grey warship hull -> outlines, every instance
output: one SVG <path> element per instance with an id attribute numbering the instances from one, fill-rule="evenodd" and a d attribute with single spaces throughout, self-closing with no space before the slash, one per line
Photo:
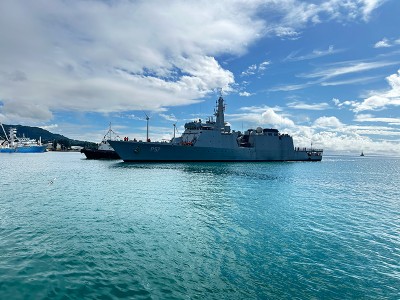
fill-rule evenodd
<path id="1" fill-rule="evenodd" d="M 174 137 L 170 142 L 152 142 L 147 138 L 147 142 L 129 141 L 108 141 L 112 147 L 123 160 L 127 162 L 182 162 L 197 161 L 201 162 L 210 161 L 321 161 L 323 150 L 319 149 L 294 148 L 292 137 L 287 134 L 281 134 L 277 129 L 256 127 L 258 129 L 250 129 L 244 132 L 231 130 L 229 125 L 224 119 L 224 113 L 225 107 L 223 98 L 219 97 L 214 115 L 216 117 L 215 121 L 211 116 L 205 123 L 200 120 L 186 123 L 185 130 L 181 136 L 175 139 L 175 132 Z"/>
<path id="2" fill-rule="evenodd" d="M 248 147 L 226 148 L 204 147 L 200 147 L 167 143 L 149 142 L 117 141 L 108 141 L 124 162 L 202 162 L 219 161 L 224 162 L 257 161 L 321 161 L 322 157 L 318 152 L 312 149 L 290 149 L 293 151 L 284 151 L 286 150 L 275 151 L 278 149 L 260 150 Z"/>

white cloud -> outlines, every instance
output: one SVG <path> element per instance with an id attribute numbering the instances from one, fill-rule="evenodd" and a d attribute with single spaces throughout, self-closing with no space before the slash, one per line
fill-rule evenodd
<path id="1" fill-rule="evenodd" d="M 269 64 L 270 66 L 271 62 L 269 61 L 265 61 L 261 63 L 257 65 L 258 64 L 253 64 L 249 66 L 246 70 L 241 73 L 241 76 L 248 76 L 258 74 L 263 74 L 263 70 L 264 72 Z"/>
<path id="2" fill-rule="evenodd" d="M 167 107 L 193 103 L 214 89 L 220 87 L 229 91 L 234 81 L 233 73 L 223 68 L 215 57 L 224 54 L 238 56 L 243 55 L 253 43 L 265 35 L 274 35 L 297 38 L 301 29 L 309 23 L 318 23 L 327 20 L 353 20 L 359 18 L 367 19 L 371 12 L 380 5 L 383 1 L 351 0 L 346 1 L 330 0 L 318 5 L 298 0 L 235 0 L 163 1 L 159 0 L 139 1 L 47 1 L 43 0 L 31 1 L 0 1 L 0 34 L 2 38 L 0 50 L 0 98 L 2 102 L 1 113 L 5 119 L 37 122 L 52 120 L 54 112 L 63 111 L 85 112 L 90 111 L 106 113 L 142 109 L 161 111 Z M 258 70 L 264 70 L 268 63 L 264 62 L 258 66 Z"/>
<path id="3" fill-rule="evenodd" d="M 270 106 L 262 105 L 264 106 L 250 106 L 242 107 L 238 110 L 242 111 L 254 113 L 262 113 L 271 108 L 272 107 L 268 107 Z M 281 111 L 283 110 L 279 107 L 274 107 L 272 108 L 275 112 L 277 111 Z"/>
<path id="4" fill-rule="evenodd" d="M 294 126 L 294 122 L 288 118 L 282 116 L 278 114 L 271 108 L 270 108 L 263 112 L 261 116 L 262 118 L 263 124 L 269 124 L 273 126 L 281 127 L 282 126 L 286 127 L 290 127 Z"/>
<path id="5" fill-rule="evenodd" d="M 321 82 L 320 85 L 323 86 L 330 86 L 345 85 L 358 83 L 359 84 L 367 84 L 376 79 L 381 78 L 378 76 L 365 76 L 367 77 L 350 78 L 352 79 L 341 80 L 325 82 Z"/>
<path id="6" fill-rule="evenodd" d="M 335 105 L 339 105 L 340 104 L 340 100 L 336 98 L 334 98 L 333 97 L 332 102 L 334 102 Z"/>
<path id="7" fill-rule="evenodd" d="M 400 118 L 382 117 L 376 117 L 370 114 L 357 114 L 354 119 L 355 121 L 360 122 L 378 122 L 387 123 L 393 125 L 400 125 Z"/>
<path id="8" fill-rule="evenodd" d="M 253 64 L 254 65 L 250 65 L 246 70 L 241 73 L 241 76 L 247 76 L 254 75 L 256 73 L 257 69 L 257 65 Z"/>
<path id="9" fill-rule="evenodd" d="M 348 154 L 359 155 L 362 151 L 367 155 L 400 155 L 400 143 L 397 141 L 392 141 L 384 140 L 386 141 L 373 140 L 370 138 L 350 131 L 344 132 L 323 131 L 319 132 L 315 132 L 311 135 L 300 135 L 294 136 L 295 145 L 302 147 L 310 146 L 310 142 L 313 141 L 313 147 L 319 148 L 323 148 L 325 154 Z"/>
<path id="10" fill-rule="evenodd" d="M 354 107 L 358 104 L 357 103 L 356 101 L 347 100 L 342 102 L 338 99 L 335 98 L 332 100 L 336 106 L 340 109 L 344 108 L 345 107 Z"/>
<path id="11" fill-rule="evenodd" d="M 160 1 L 133 2 L 123 1 L 108 4 L 98 1 L 66 3 L 62 1 L 52 1 L 51 6 L 45 1 L 26 2 L 14 1 L 0 3 L 0 34 L 3 38 L 0 54 L 0 83 L 7 88 L 0 90 L 0 97 L 4 105 L 1 111 L 12 119 L 24 116 L 12 115 L 13 103 L 24 106 L 26 113 L 38 120 L 50 120 L 54 110 L 91 111 L 99 112 L 133 110 L 141 107 L 156 110 L 164 106 L 183 105 L 202 97 L 216 87 L 221 87 L 227 90 L 234 81 L 232 72 L 222 68 L 214 56 L 223 53 L 239 55 L 246 51 L 246 47 L 259 37 L 263 27 L 263 21 L 255 16 L 256 3 L 243 9 L 241 0 L 230 6 L 195 2 L 175 1 L 167 3 Z M 31 103 L 35 103 L 44 111 L 39 113 Z"/>
<path id="12" fill-rule="evenodd" d="M 283 39 L 294 40 L 299 39 L 301 33 L 299 32 L 298 32 L 292 28 L 288 27 L 278 26 L 271 30 L 272 33 L 279 37 Z"/>
<path id="13" fill-rule="evenodd" d="M 141 116 L 138 116 L 134 114 L 118 114 L 117 116 L 120 118 L 126 118 L 132 120 L 143 120 L 141 121 L 145 120 L 145 115 L 143 111 Z"/>
<path id="14" fill-rule="evenodd" d="M 17 123 L 27 124 L 32 123 L 39 123 L 44 120 L 50 120 L 52 116 L 52 113 L 49 108 L 42 104 L 37 104 L 29 102 L 21 101 L 20 102 L 14 101 L 9 101 L 5 99 L 2 101 L 4 106 L 0 106 L 0 111 L 2 112 L 0 121 L 4 123 L 10 123 L 11 119 Z"/>
<path id="15" fill-rule="evenodd" d="M 322 81 L 330 79 L 335 77 L 354 73 L 363 72 L 370 70 L 384 67 L 392 65 L 398 64 L 398 62 L 383 61 L 378 61 L 374 62 L 343 62 L 336 66 L 330 68 L 324 67 L 324 68 L 308 74 L 302 74 L 301 77 L 308 78 L 318 78 Z"/>
<path id="16" fill-rule="evenodd" d="M 247 92 L 240 92 L 239 95 L 244 97 L 248 97 L 254 94 Z"/>
<path id="17" fill-rule="evenodd" d="M 363 9 L 363 13 L 365 18 L 368 18 L 372 11 L 378 7 L 379 6 L 383 4 L 383 3 L 388 0 L 361 0 L 361 1 L 364 5 Z"/>
<path id="18" fill-rule="evenodd" d="M 314 121 L 314 126 L 318 127 L 327 128 L 339 128 L 344 126 L 345 125 L 341 123 L 339 119 L 333 116 L 329 117 L 323 116 L 324 117 L 320 117 Z"/>
<path id="19" fill-rule="evenodd" d="M 385 91 L 371 91 L 370 96 L 361 102 L 354 104 L 354 111 L 358 113 L 359 112 L 369 110 L 381 110 L 386 108 L 389 106 L 400 106 L 400 69 L 397 74 L 393 74 L 387 77 L 386 79 L 389 85 L 390 85 L 390 89 Z"/>
<path id="20" fill-rule="evenodd" d="M 375 48 L 387 48 L 392 46 L 389 42 L 387 38 L 385 38 L 375 44 L 374 47 Z"/>
<path id="21" fill-rule="evenodd" d="M 177 119 L 174 114 L 168 114 L 170 115 L 165 114 L 161 114 L 161 112 L 159 115 L 168 121 L 171 121 L 176 122 L 177 120 Z"/>
<path id="22" fill-rule="evenodd" d="M 384 38 L 376 43 L 375 42 L 374 48 L 387 48 L 395 46 L 400 44 L 400 39 L 396 39 L 390 38 L 392 39 Z"/>
<path id="23" fill-rule="evenodd" d="M 315 83 L 306 82 L 308 83 L 300 84 L 284 85 L 272 87 L 273 88 L 267 89 L 270 91 L 292 91 L 306 88 L 314 84 Z"/>
<path id="24" fill-rule="evenodd" d="M 59 128 L 58 124 L 51 124 L 49 125 L 45 126 L 41 126 L 39 127 L 45 130 L 52 131 L 58 128 Z"/>
<path id="25" fill-rule="evenodd" d="M 309 104 L 302 102 L 291 102 L 293 103 L 288 103 L 287 106 L 294 109 L 311 110 L 325 110 L 330 108 L 328 107 L 330 107 L 328 103 L 317 103 Z"/>
<path id="26" fill-rule="evenodd" d="M 386 97 L 379 95 L 374 95 L 369 97 L 362 102 L 356 105 L 355 109 L 354 110 L 355 112 L 359 112 L 367 110 L 380 110 L 382 109 L 390 103 L 390 100 Z"/>
<path id="27" fill-rule="evenodd" d="M 265 61 L 260 64 L 259 65 L 259 69 L 260 71 L 264 71 L 267 67 L 267 66 L 271 64 L 271 62 L 269 61 Z"/>
<path id="28" fill-rule="evenodd" d="M 254 127 L 259 126 L 274 126 L 280 128 L 285 127 L 289 127 L 294 126 L 294 122 L 285 115 L 283 114 L 277 114 L 282 110 L 279 107 L 273 108 L 266 106 L 252 106 L 248 107 L 243 107 L 239 109 L 245 113 L 233 114 L 226 114 L 226 119 L 232 122 L 243 122 L 247 124 L 246 126 Z"/>
<path id="29" fill-rule="evenodd" d="M 362 150 L 368 155 L 372 154 L 387 155 L 400 155 L 400 141 L 397 139 L 390 141 L 389 137 L 398 137 L 400 132 L 387 127 L 371 126 L 352 126 L 344 125 L 338 128 L 330 127 L 324 128 L 316 126 L 309 127 L 303 126 L 298 126 L 284 130 L 293 136 L 295 145 L 301 147 L 310 147 L 311 141 L 314 148 L 323 148 L 325 154 L 348 154 L 359 155 Z M 367 135 L 378 135 L 385 138 L 380 140 L 373 140 Z M 338 120 L 332 123 L 338 122 L 342 123 Z"/>
<path id="30" fill-rule="evenodd" d="M 346 1 L 332 0 L 324 1 L 320 4 L 316 4 L 303 1 L 288 0 L 286 1 L 280 1 L 281 5 L 285 6 L 289 11 L 284 17 L 284 22 L 282 22 L 280 28 L 285 28 L 288 33 L 291 28 L 298 28 L 305 24 L 310 22 L 314 24 L 320 23 L 325 19 L 330 19 L 328 20 L 336 19 L 340 21 L 353 20 L 361 18 L 367 21 L 373 11 L 374 10 L 385 2 L 385 0 L 352 0 Z"/>
<path id="31" fill-rule="evenodd" d="M 349 125 L 345 124 L 335 116 L 325 116 L 318 118 L 309 126 L 304 126 L 296 124 L 290 119 L 282 113 L 277 114 L 273 108 L 263 107 L 264 112 L 260 112 L 262 107 L 246 107 L 242 109 L 245 113 L 241 114 L 227 115 L 228 120 L 245 123 L 245 128 L 254 128 L 257 126 L 274 127 L 279 129 L 281 133 L 287 133 L 292 136 L 296 147 L 310 147 L 311 142 L 315 148 L 323 148 L 326 154 L 354 154 L 359 155 L 362 150 L 369 154 L 392 155 L 400 155 L 400 142 L 397 137 L 400 136 L 400 129 L 397 123 L 393 123 L 394 127 L 386 126 L 371 126 Z M 380 136 L 380 139 L 370 139 L 370 135 Z M 368 117 L 363 118 L 367 121 Z"/>
<path id="32" fill-rule="evenodd" d="M 310 78 L 314 80 L 298 84 L 289 84 L 270 88 L 269 91 L 292 91 L 306 88 L 315 85 L 327 86 L 344 85 L 342 84 L 366 83 L 377 78 L 378 77 L 367 77 L 357 78 L 335 81 L 327 81 L 333 78 L 350 74 L 364 72 L 397 64 L 397 61 L 380 61 L 370 62 L 348 61 L 337 63 L 333 66 L 323 66 L 312 72 L 300 74 L 297 76 L 304 78 Z"/>
<path id="33" fill-rule="evenodd" d="M 312 53 L 307 54 L 299 56 L 296 55 L 300 52 L 299 51 L 295 51 L 289 54 L 284 60 L 285 61 L 297 61 L 308 60 L 330 55 L 340 52 L 344 51 L 340 49 L 334 49 L 334 45 L 330 45 L 327 50 L 313 50 Z"/>

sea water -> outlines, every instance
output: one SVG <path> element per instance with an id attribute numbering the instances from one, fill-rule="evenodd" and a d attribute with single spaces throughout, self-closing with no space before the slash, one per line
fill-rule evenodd
<path id="1" fill-rule="evenodd" d="M 197 163 L 141 164 L 106 161 L 86 160 L 82 154 L 49 152 L 40 154 L 1 154 L 0 199 L 0 299 L 308 299 L 400 299 L 400 158 L 327 156 L 320 162 L 238 163 Z"/>

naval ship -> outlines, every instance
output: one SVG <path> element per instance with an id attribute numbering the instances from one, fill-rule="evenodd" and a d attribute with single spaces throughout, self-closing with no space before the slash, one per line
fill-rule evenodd
<path id="1" fill-rule="evenodd" d="M 223 96 L 219 96 L 214 114 L 215 118 L 211 117 L 205 122 L 198 120 L 186 123 L 184 133 L 179 137 L 175 137 L 175 126 L 174 129 L 174 137 L 168 142 L 152 142 L 148 139 L 144 142 L 133 140 L 126 140 L 122 141 L 110 140 L 108 142 L 121 158 L 124 162 L 194 162 L 217 161 L 225 162 L 238 161 L 321 161 L 323 152 L 322 149 L 305 148 L 295 147 L 291 136 L 287 134 L 282 134 L 276 129 L 259 127 L 255 129 L 249 129 L 243 133 L 239 131 L 231 130 L 230 126 L 225 122 L 224 115 L 225 108 Z"/>

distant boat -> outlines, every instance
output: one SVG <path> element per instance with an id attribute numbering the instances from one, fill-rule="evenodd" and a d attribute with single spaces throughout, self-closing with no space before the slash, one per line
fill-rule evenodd
<path id="1" fill-rule="evenodd" d="M 363 152 L 363 150 L 360 155 L 361 156 L 365 156 Z"/>
<path id="2" fill-rule="evenodd" d="M 42 153 L 46 151 L 47 146 L 42 144 L 40 138 L 39 141 L 34 139 L 26 138 L 25 136 L 21 137 L 17 137 L 17 132 L 16 128 L 10 128 L 8 136 L 2 124 L 0 123 L 3 130 L 5 136 L 5 140 L 1 141 L 0 148 L 0 153 Z"/>
<path id="3" fill-rule="evenodd" d="M 119 137 L 111 128 L 111 122 L 109 128 L 109 129 L 103 138 L 103 139 L 99 144 L 97 149 L 81 149 L 81 153 L 85 154 L 86 158 L 89 159 L 120 159 L 120 157 L 114 150 L 107 141 L 108 140 L 115 140 L 119 139 Z"/>

